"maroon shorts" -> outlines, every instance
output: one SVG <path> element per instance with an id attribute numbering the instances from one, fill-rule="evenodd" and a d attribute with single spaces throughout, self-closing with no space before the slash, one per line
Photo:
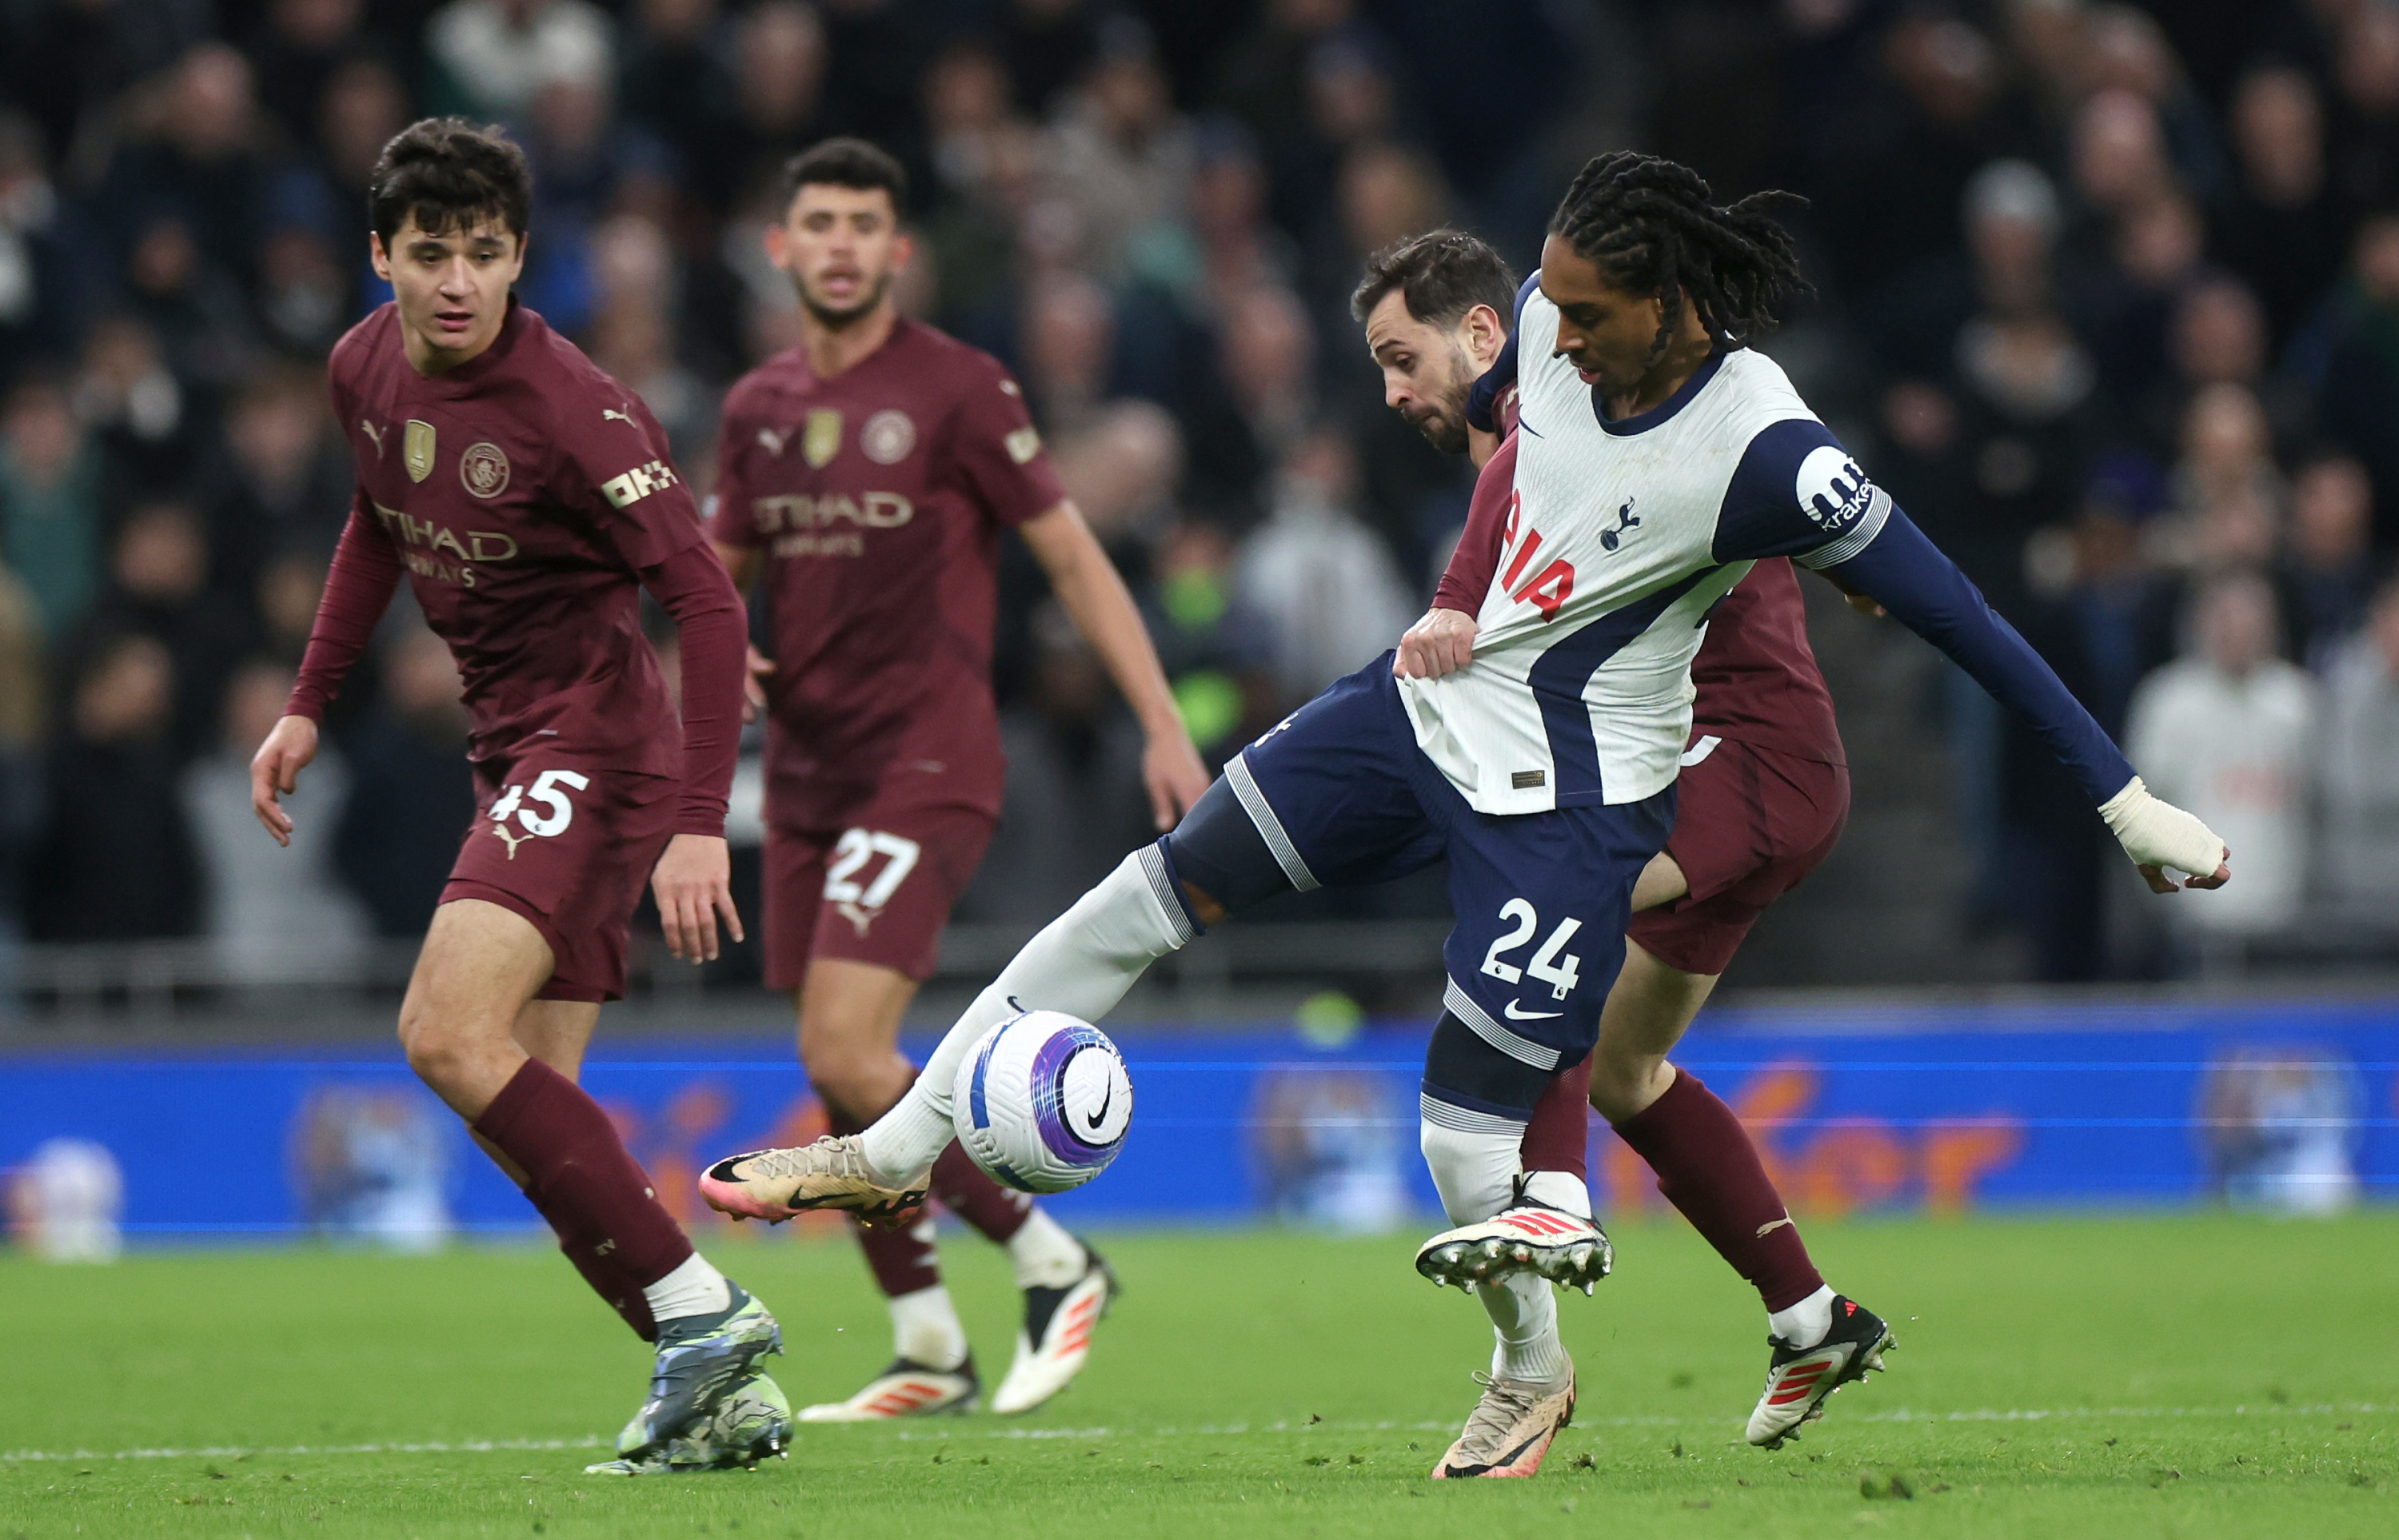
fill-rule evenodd
<path id="1" fill-rule="evenodd" d="M 521 913 L 540 932 L 553 952 L 554 971 L 535 998 L 595 1003 L 623 997 L 632 916 L 654 869 L 673 833 L 683 786 L 673 778 L 622 772 L 535 751 L 508 765 L 476 766 L 478 813 L 465 838 L 441 899 L 481 898 Z"/>
<path id="2" fill-rule="evenodd" d="M 1626 936 L 1671 967 L 1699 975 L 1721 975 L 1763 910 L 1794 886 L 1833 849 L 1845 825 L 1850 797 L 1847 768 L 1729 739 L 1719 739 L 1695 763 L 1687 763 L 1679 774 L 1676 824 L 1664 851 L 1678 863 L 1690 886 L 1684 898 L 1634 915 Z M 1713 741 L 1703 736 L 1693 751 Z"/>
<path id="3" fill-rule="evenodd" d="M 921 981 L 933 972 L 939 936 L 952 907 L 976 871 L 996 828 L 996 817 L 982 808 L 954 804 L 875 801 L 867 804 L 849 826 L 838 829 L 805 829 L 778 825 L 770 816 L 765 850 L 762 916 L 766 940 L 766 983 L 775 989 L 798 989 L 813 958 L 832 958 L 880 965 Z"/>

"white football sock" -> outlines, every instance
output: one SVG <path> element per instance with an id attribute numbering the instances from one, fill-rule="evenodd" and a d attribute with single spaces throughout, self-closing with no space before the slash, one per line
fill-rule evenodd
<path id="1" fill-rule="evenodd" d="M 691 1317 L 722 1313 L 732 1306 L 730 1285 L 719 1271 L 696 1250 L 691 1257 L 661 1278 L 642 1290 L 655 1321 L 661 1323 Z"/>
<path id="2" fill-rule="evenodd" d="M 1089 1256 L 1081 1242 L 1037 1207 L 1007 1244 L 1012 1261 L 1015 1285 L 1021 1290 L 1042 1287 L 1063 1290 L 1081 1277 L 1089 1266 Z"/>
<path id="3" fill-rule="evenodd" d="M 951 1092 L 960 1063 L 984 1030 L 1026 1009 L 1055 1009 L 1095 1023 L 1107 1013 L 1153 962 L 1187 943 L 1196 933 L 1171 885 L 1162 852 L 1153 844 L 1128 857 L 1112 873 L 1028 942 L 965 1012 L 928 1058 L 910 1092 L 861 1136 L 861 1151 L 876 1180 L 889 1186 L 915 1186 L 956 1135 L 951 1117 Z"/>
<path id="4" fill-rule="evenodd" d="M 1419 1143 L 1452 1224 L 1471 1223 L 1496 1216 L 1513 1200 L 1524 1126 L 1426 1099 Z M 1495 1285 L 1477 1285 L 1475 1291 L 1494 1324 L 1496 1339 L 1492 1373 L 1519 1379 L 1555 1382 L 1572 1371 L 1558 1333 L 1555 1302 L 1548 1281 L 1534 1275 L 1518 1275 Z"/>
<path id="5" fill-rule="evenodd" d="M 1829 1335 L 1832 1325 L 1832 1307 L 1836 1293 L 1825 1284 L 1803 1300 L 1782 1310 L 1769 1312 L 1771 1333 L 1796 1348 L 1804 1350 L 1817 1345 Z"/>
<path id="6" fill-rule="evenodd" d="M 1593 1213 L 1588 1183 L 1571 1173 L 1553 1171 L 1536 1171 L 1527 1174 L 1524 1195 L 1525 1200 L 1591 1219 Z"/>
<path id="7" fill-rule="evenodd" d="M 1559 1336 L 1555 1298 L 1550 1282 L 1535 1274 L 1518 1273 L 1496 1284 L 1476 1285 L 1476 1292 L 1494 1323 L 1496 1341 L 1491 1371 L 1495 1376 L 1546 1382 L 1562 1381 L 1573 1369 Z"/>
<path id="8" fill-rule="evenodd" d="M 966 1361 L 969 1345 L 946 1287 L 939 1284 L 888 1300 L 894 1331 L 896 1356 L 944 1371 L 957 1371 Z"/>

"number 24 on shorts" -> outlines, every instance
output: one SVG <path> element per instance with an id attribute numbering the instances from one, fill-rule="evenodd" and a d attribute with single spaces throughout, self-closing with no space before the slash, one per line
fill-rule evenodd
<path id="1" fill-rule="evenodd" d="M 1502 960 L 1503 954 L 1519 949 L 1533 937 L 1540 925 L 1537 910 L 1526 898 L 1511 898 L 1499 911 L 1500 920 L 1513 922 L 1515 926 L 1494 941 L 1479 971 L 1508 983 L 1517 983 L 1525 976 L 1552 986 L 1552 998 L 1564 1001 L 1579 981 L 1579 955 L 1560 953 L 1583 922 L 1571 916 L 1561 921 L 1523 968 Z"/>

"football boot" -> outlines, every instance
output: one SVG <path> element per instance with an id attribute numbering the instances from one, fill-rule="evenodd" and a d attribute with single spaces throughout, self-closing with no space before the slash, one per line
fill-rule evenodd
<path id="1" fill-rule="evenodd" d="M 942 1370 L 904 1357 L 896 1359 L 860 1391 L 846 1400 L 806 1406 L 797 1413 L 802 1423 L 843 1423 L 884 1421 L 944 1413 L 971 1412 L 981 1398 L 980 1381 L 970 1353 L 956 1369 Z"/>
<path id="2" fill-rule="evenodd" d="M 1826 1338 L 1803 1350 L 1778 1337 L 1769 1336 L 1770 1364 L 1762 1394 L 1747 1423 L 1746 1437 L 1749 1443 L 1769 1449 L 1797 1439 L 1800 1425 L 1822 1418 L 1825 1401 L 1842 1386 L 1863 1379 L 1868 1371 L 1884 1370 L 1882 1355 L 1895 1345 L 1895 1338 L 1885 1321 L 1846 1297 L 1836 1295 L 1832 1303 L 1833 1326 Z"/>
<path id="3" fill-rule="evenodd" d="M 794 1416 L 789 1399 L 771 1376 L 756 1371 L 730 1389 L 704 1421 L 638 1462 L 620 1458 L 586 1466 L 586 1473 L 635 1476 L 756 1467 L 765 1458 L 786 1458 Z"/>
<path id="4" fill-rule="evenodd" d="M 660 1322 L 648 1398 L 617 1437 L 617 1457 L 637 1464 L 664 1454 L 670 1445 L 705 1423 L 717 1410 L 720 1402 L 768 1356 L 782 1351 L 779 1326 L 764 1305 L 728 1280 L 732 1302 L 725 1311 Z"/>
<path id="5" fill-rule="evenodd" d="M 1605 1232 L 1593 1219 L 1520 1197 L 1515 1204 L 1489 1220 L 1447 1230 L 1427 1240 L 1416 1253 L 1416 1270 L 1437 1284 L 1469 1290 L 1477 1283 L 1497 1283 L 1518 1272 L 1530 1272 L 1561 1285 L 1583 1289 L 1587 1295 L 1612 1268 L 1612 1247 Z"/>
<path id="6" fill-rule="evenodd" d="M 1432 1479 L 1525 1478 L 1535 1475 L 1558 1431 L 1569 1425 L 1576 1401 L 1576 1379 L 1570 1368 L 1562 1383 L 1529 1381 L 1475 1371 L 1474 1380 L 1485 1389 L 1459 1437 L 1432 1469 Z"/>
<path id="7" fill-rule="evenodd" d="M 1120 1290 L 1116 1276 L 1104 1259 L 1086 1246 L 1087 1267 L 1082 1277 L 1064 1288 L 1033 1287 L 1025 1290 L 1025 1315 L 1010 1371 L 993 1398 L 992 1411 L 1006 1415 L 1032 1411 L 1059 1393 L 1078 1375 L 1088 1356 L 1091 1333 Z"/>
<path id="8" fill-rule="evenodd" d="M 864 1159 L 858 1135 L 825 1136 L 806 1146 L 752 1152 L 719 1160 L 699 1179 L 699 1190 L 712 1208 L 740 1219 L 760 1219 L 778 1223 L 802 1211 L 826 1209 L 850 1212 L 866 1223 L 892 1228 L 913 1221 L 925 1200 L 926 1189 L 899 1190 L 880 1185 Z"/>

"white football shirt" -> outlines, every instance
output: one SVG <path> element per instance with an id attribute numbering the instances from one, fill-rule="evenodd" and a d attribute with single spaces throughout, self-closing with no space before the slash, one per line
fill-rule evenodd
<path id="1" fill-rule="evenodd" d="M 1892 507 L 1800 399 L 1778 364 L 1748 348 L 1717 354 L 1658 409 L 1613 423 L 1601 417 L 1596 391 L 1551 351 L 1558 311 L 1530 282 L 1517 317 L 1519 407 L 1516 483 L 1497 574 L 1480 610 L 1473 662 L 1443 679 L 1399 682 L 1419 746 L 1477 811 L 1502 816 L 1643 800 L 1672 785 L 1689 731 L 1694 690 L 1688 674 L 1711 609 L 1760 559 L 1784 555 L 1821 568 L 1850 560 L 1879 534 Z"/>

